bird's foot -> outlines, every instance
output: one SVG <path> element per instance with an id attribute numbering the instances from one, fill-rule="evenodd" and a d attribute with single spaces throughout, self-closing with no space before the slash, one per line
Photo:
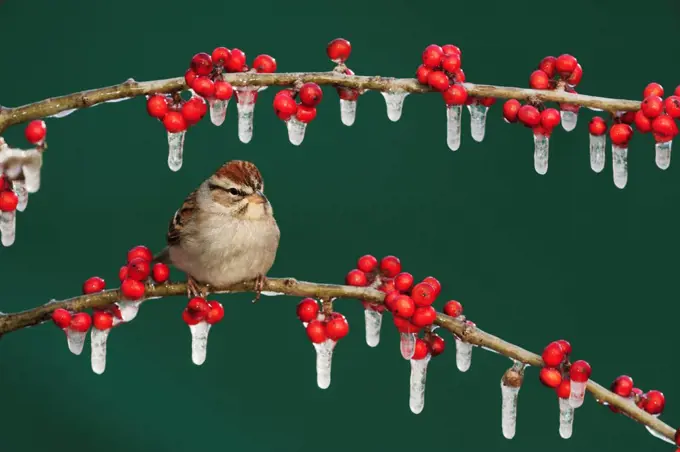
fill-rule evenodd
<path id="1" fill-rule="evenodd" d="M 202 285 L 192 277 L 188 275 L 187 284 L 187 294 L 188 298 L 192 298 L 197 297 L 206 298 L 209 292 L 207 285 Z"/>
<path id="2" fill-rule="evenodd" d="M 255 303 L 260 299 L 262 290 L 264 289 L 264 285 L 267 278 L 263 275 L 258 275 L 258 276 L 255 280 L 255 290 L 256 296 L 254 300 L 251 302 Z"/>

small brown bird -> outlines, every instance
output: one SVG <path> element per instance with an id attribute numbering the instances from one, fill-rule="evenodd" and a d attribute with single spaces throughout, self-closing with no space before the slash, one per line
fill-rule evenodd
<path id="1" fill-rule="evenodd" d="M 254 164 L 246 161 L 231 161 L 226 163 L 189 195 L 171 220 L 167 236 L 167 246 L 156 257 L 154 261 L 173 265 L 187 274 L 188 296 L 206 296 L 210 287 L 224 287 L 240 282 L 256 279 L 256 290 L 259 296 L 267 274 L 275 259 L 281 233 L 273 215 L 273 209 L 264 193 L 264 185 L 260 172 Z"/>

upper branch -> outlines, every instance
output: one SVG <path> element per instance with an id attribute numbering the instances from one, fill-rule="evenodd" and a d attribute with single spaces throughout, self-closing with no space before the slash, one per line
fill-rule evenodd
<path id="1" fill-rule="evenodd" d="M 107 290 L 100 293 L 75 297 L 60 301 L 52 301 L 44 305 L 22 312 L 0 315 L 0 335 L 44 322 L 50 318 L 52 312 L 59 308 L 75 311 L 80 311 L 90 308 L 102 308 L 122 299 L 120 290 Z M 329 299 L 334 298 L 352 298 L 382 304 L 385 294 L 373 288 L 314 283 L 301 281 L 291 278 L 269 278 L 264 282 L 263 291 L 295 296 Z M 543 367 L 543 362 L 540 356 L 471 325 L 462 320 L 438 312 L 435 324 L 449 331 L 466 342 L 495 351 L 500 354 L 534 367 Z M 586 388 L 598 400 L 615 407 L 629 417 L 657 431 L 670 440 L 674 439 L 675 429 L 652 415 L 639 408 L 631 401 L 616 395 L 590 379 Z M 167 283 L 159 285 L 147 284 L 144 299 L 149 299 L 186 294 L 186 283 Z M 214 293 L 255 292 L 255 281 L 247 281 L 223 288 L 210 289 Z"/>
<path id="2" fill-rule="evenodd" d="M 13 108 L 0 108 L 0 133 L 10 126 L 36 119 L 48 117 L 67 110 L 86 108 L 101 103 L 157 93 L 170 93 L 188 89 L 183 77 L 144 82 L 137 82 L 131 79 L 121 84 L 64 95 Z M 298 82 L 312 82 L 322 85 L 332 85 L 363 90 L 386 91 L 400 91 L 412 93 L 423 93 L 434 92 L 430 87 L 420 84 L 416 79 L 373 76 L 350 76 L 336 72 L 313 72 L 311 73 L 278 73 L 268 74 L 246 73 L 234 73 L 224 74 L 224 79 L 234 86 L 290 86 Z M 640 109 L 640 101 L 608 98 L 569 93 L 562 91 L 540 90 L 468 83 L 463 83 L 467 91 L 472 96 L 525 100 L 529 99 L 562 103 L 569 103 L 611 112 L 622 111 L 634 111 Z"/>

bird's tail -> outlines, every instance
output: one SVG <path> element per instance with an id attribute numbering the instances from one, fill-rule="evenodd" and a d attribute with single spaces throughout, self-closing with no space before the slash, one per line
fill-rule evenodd
<path id="1" fill-rule="evenodd" d="M 169 248 L 166 246 L 164 249 L 155 256 L 154 257 L 151 263 L 152 264 L 158 263 L 171 264 L 169 253 Z"/>

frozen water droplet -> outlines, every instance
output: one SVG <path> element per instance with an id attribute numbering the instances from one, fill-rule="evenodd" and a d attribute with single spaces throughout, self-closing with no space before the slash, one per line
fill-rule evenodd
<path id="1" fill-rule="evenodd" d="M 601 112 L 605 110 L 593 107 L 586 107 L 588 108 L 592 111 Z"/>
<path id="2" fill-rule="evenodd" d="M 572 407 L 567 399 L 558 398 L 559 402 L 560 415 L 559 418 L 559 430 L 560 436 L 564 439 L 568 439 L 572 436 L 573 430 L 574 412 L 574 408 Z"/>
<path id="3" fill-rule="evenodd" d="M 534 134 L 534 159 L 535 171 L 539 174 L 544 176 L 547 172 L 548 168 L 549 146 L 549 137 L 542 134 Z"/>
<path id="4" fill-rule="evenodd" d="M 79 332 L 68 327 L 63 331 L 65 331 L 67 338 L 68 347 L 71 352 L 76 355 L 80 355 L 84 347 L 84 344 L 87 332 Z"/>
<path id="5" fill-rule="evenodd" d="M 616 187 L 622 189 L 626 186 L 628 177 L 628 166 L 627 159 L 628 149 L 627 147 L 623 147 L 613 144 L 612 147 L 612 156 L 613 178 Z"/>
<path id="6" fill-rule="evenodd" d="M 331 380 L 331 371 L 333 351 L 337 342 L 327 338 L 323 343 L 312 343 L 316 351 L 316 362 L 317 384 L 319 388 L 326 389 L 330 386 Z"/>
<path id="7" fill-rule="evenodd" d="M 183 149 L 186 131 L 176 133 L 172 133 L 168 132 L 168 142 L 169 148 L 168 161 L 168 165 L 171 170 L 176 172 L 182 167 L 183 159 Z"/>
<path id="8" fill-rule="evenodd" d="M 22 212 L 26 209 L 28 202 L 28 197 L 29 195 L 24 181 L 19 180 L 15 180 L 13 183 L 13 190 L 18 198 L 17 210 Z"/>
<path id="9" fill-rule="evenodd" d="M 268 291 L 263 291 L 262 290 L 261 295 L 268 296 L 276 296 L 285 295 L 284 293 Z"/>
<path id="10" fill-rule="evenodd" d="M 473 345 L 469 343 L 465 342 L 461 340 L 455 335 L 456 353 L 456 361 L 457 367 L 459 371 L 464 372 L 468 371 L 471 365 L 472 351 Z"/>
<path id="11" fill-rule="evenodd" d="M 371 347 L 375 347 L 379 344 L 382 319 L 382 313 L 379 312 L 372 309 L 365 309 L 365 318 L 366 340 L 367 345 Z"/>
<path id="12" fill-rule="evenodd" d="M 209 332 L 211 325 L 205 321 L 202 321 L 197 324 L 189 326 L 192 339 L 191 347 L 192 351 L 192 362 L 196 365 L 201 365 L 206 361 L 208 338 Z"/>
<path id="13" fill-rule="evenodd" d="M 93 371 L 97 374 L 101 374 L 105 371 L 106 365 L 107 341 L 108 336 L 111 330 L 110 329 L 100 330 L 96 328 L 92 328 L 91 333 L 91 366 Z"/>
<path id="14" fill-rule="evenodd" d="M 590 134 L 590 163 L 591 169 L 597 173 L 599 173 L 604 169 L 605 163 L 606 134 L 598 136 Z"/>
<path id="15" fill-rule="evenodd" d="M 403 358 L 408 360 L 412 358 L 415 351 L 416 337 L 416 333 L 400 333 L 400 351 Z"/>
<path id="16" fill-rule="evenodd" d="M 671 444 L 675 445 L 675 442 L 669 439 L 660 433 L 650 427 L 646 425 L 645 426 L 646 430 L 653 436 L 656 438 L 668 443 Z M 658 418 L 660 416 L 657 414 L 656 415 L 652 415 Z"/>
<path id="17" fill-rule="evenodd" d="M 503 436 L 508 439 L 512 439 L 515 435 L 516 431 L 518 394 L 521 387 L 514 387 L 504 384 L 503 380 L 501 380 L 502 410 L 502 428 Z"/>
<path id="18" fill-rule="evenodd" d="M 424 405 L 425 387 L 426 383 L 427 367 L 432 356 L 428 353 L 423 359 L 418 360 L 410 359 L 411 368 L 410 381 L 409 407 L 414 414 L 418 414 L 422 412 Z"/>
<path id="19" fill-rule="evenodd" d="M 407 92 L 381 92 L 386 102 L 387 111 L 387 115 L 389 119 L 393 122 L 397 122 L 400 118 L 402 114 L 405 97 L 410 93 Z"/>
<path id="20" fill-rule="evenodd" d="M 53 118 L 62 118 L 67 116 L 75 112 L 77 110 L 75 109 L 67 109 L 69 110 L 64 110 L 53 115 L 48 116 L 48 117 Z"/>
<path id="21" fill-rule="evenodd" d="M 7 212 L 0 212 L 0 231 L 1 241 L 3 246 L 8 247 L 14 244 L 16 236 L 16 211 L 9 211 Z"/>
<path id="22" fill-rule="evenodd" d="M 27 152 L 27 157 L 24 161 L 22 168 L 26 190 L 30 193 L 36 193 L 40 187 L 40 172 L 42 165 L 42 152 L 36 150 L 32 150 Z"/>
<path id="23" fill-rule="evenodd" d="M 471 135 L 474 140 L 478 142 L 482 142 L 485 136 L 485 129 L 488 107 L 481 104 L 472 104 L 468 105 L 468 109 L 470 116 Z"/>
<path id="24" fill-rule="evenodd" d="M 241 87 L 237 89 L 237 101 L 238 123 L 238 135 L 241 142 L 247 144 L 252 140 L 254 124 L 254 113 L 257 88 Z"/>
<path id="25" fill-rule="evenodd" d="M 656 164 L 660 169 L 665 170 L 669 168 L 670 164 L 671 155 L 672 141 L 670 140 L 665 142 L 659 142 L 655 144 L 655 158 Z"/>
<path id="26" fill-rule="evenodd" d="M 303 142 L 307 125 L 307 123 L 302 122 L 293 116 L 286 123 L 288 134 L 289 140 L 293 145 L 298 146 Z"/>
<path id="27" fill-rule="evenodd" d="M 577 112 L 568 111 L 560 110 L 561 122 L 564 130 L 568 132 L 574 130 L 577 124 L 578 114 Z"/>
<path id="28" fill-rule="evenodd" d="M 341 99 L 340 100 L 341 120 L 343 124 L 347 126 L 351 126 L 354 124 L 356 117 L 357 101 Z"/>
<path id="29" fill-rule="evenodd" d="M 583 405 L 584 401 L 587 382 L 578 382 L 571 380 L 570 384 L 571 390 L 569 400 L 570 405 L 574 408 L 578 408 Z"/>
<path id="30" fill-rule="evenodd" d="M 461 142 L 461 129 L 462 105 L 452 105 L 446 107 L 447 119 L 447 144 L 451 151 L 459 150 Z"/>
<path id="31" fill-rule="evenodd" d="M 228 106 L 230 100 L 219 100 L 212 98 L 208 100 L 209 105 L 210 117 L 211 121 L 215 126 L 219 126 L 223 124 L 225 120 Z"/>
<path id="32" fill-rule="evenodd" d="M 124 97 L 122 98 L 113 99 L 103 102 L 106 103 L 116 103 L 132 99 L 131 97 Z M 133 79 L 129 79 L 129 80 L 134 82 L 134 80 Z M 98 105 L 100 104 L 95 104 Z"/>
<path id="33" fill-rule="evenodd" d="M 129 322 L 135 318 L 138 314 L 139 308 L 142 302 L 140 301 L 135 301 L 123 300 L 116 303 L 119 308 L 121 316 L 123 322 Z"/>

